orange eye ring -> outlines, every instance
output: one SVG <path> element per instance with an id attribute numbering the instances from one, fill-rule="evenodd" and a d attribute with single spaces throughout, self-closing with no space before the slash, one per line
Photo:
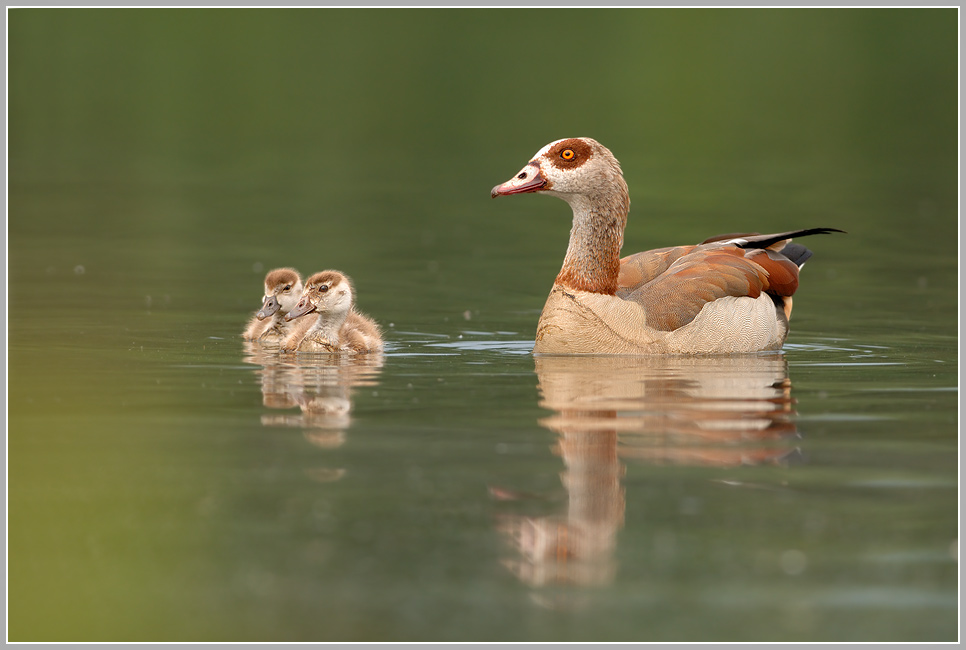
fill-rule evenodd
<path id="1" fill-rule="evenodd" d="M 560 157 L 563 159 L 568 161 L 573 159 L 576 153 L 571 149 L 566 149 L 561 152 Z"/>

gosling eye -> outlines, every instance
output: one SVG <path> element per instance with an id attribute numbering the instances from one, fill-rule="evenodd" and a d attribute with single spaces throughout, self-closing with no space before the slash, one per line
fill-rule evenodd
<path id="1" fill-rule="evenodd" d="M 319 291 L 323 293 L 327 292 L 329 288 L 329 286 L 324 284 L 319 286 Z"/>
<path id="2" fill-rule="evenodd" d="M 564 150 L 560 153 L 560 157 L 564 160 L 568 161 L 572 160 L 575 156 L 575 152 L 570 148 Z"/>
<path id="3" fill-rule="evenodd" d="M 283 288 L 283 292 L 287 292 L 291 289 L 291 285 L 287 285 Z"/>

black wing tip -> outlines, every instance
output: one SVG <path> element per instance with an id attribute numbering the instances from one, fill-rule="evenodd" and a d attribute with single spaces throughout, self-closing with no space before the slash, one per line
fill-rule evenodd
<path id="1" fill-rule="evenodd" d="M 826 234 L 839 233 L 848 234 L 847 231 L 835 228 L 817 227 L 819 228 L 809 228 L 777 234 L 769 237 L 771 239 L 775 239 L 780 242 L 780 238 L 789 238 L 800 237 L 819 234 Z"/>
<path id="2" fill-rule="evenodd" d="M 797 232 L 798 236 L 802 236 L 814 234 L 824 234 L 839 233 L 848 234 L 848 232 L 840 229 L 834 228 L 813 228 L 811 229 L 807 229 L 798 233 Z"/>
<path id="3" fill-rule="evenodd" d="M 846 231 L 834 228 L 810 228 L 806 229 L 753 237 L 748 237 L 748 241 L 742 244 L 737 244 L 742 248 L 748 249 L 761 248 L 767 248 L 776 243 L 784 240 L 818 234 L 844 233 L 847 234 Z"/>
<path id="4" fill-rule="evenodd" d="M 794 243 L 790 243 L 783 247 L 780 253 L 788 258 L 800 268 L 804 265 L 806 261 L 812 257 L 813 252 L 801 244 Z M 839 233 L 848 234 L 846 231 L 834 228 L 814 228 L 785 234 L 789 236 L 804 236 L 816 234 L 826 234 Z"/>

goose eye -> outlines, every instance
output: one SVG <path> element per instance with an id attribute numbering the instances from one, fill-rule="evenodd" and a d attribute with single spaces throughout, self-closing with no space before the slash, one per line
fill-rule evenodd
<path id="1" fill-rule="evenodd" d="M 568 161 L 573 159 L 576 153 L 571 149 L 566 149 L 561 152 L 560 157 L 563 159 Z"/>

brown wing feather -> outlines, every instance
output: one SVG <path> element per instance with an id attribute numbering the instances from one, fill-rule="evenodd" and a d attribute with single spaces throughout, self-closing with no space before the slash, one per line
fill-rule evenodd
<path id="1" fill-rule="evenodd" d="M 780 253 L 767 249 L 745 250 L 746 259 L 762 267 L 767 274 L 766 292 L 778 296 L 792 296 L 798 288 L 799 278 L 799 266 Z"/>
<path id="2" fill-rule="evenodd" d="M 727 296 L 756 298 L 764 292 L 778 296 L 791 295 L 797 287 L 798 267 L 777 253 L 758 249 L 747 251 L 737 246 L 694 246 L 688 254 L 680 256 L 660 274 L 630 290 L 619 291 L 617 296 L 637 302 L 643 306 L 647 315 L 647 325 L 662 331 L 672 331 L 690 323 L 707 303 Z"/>
<path id="3" fill-rule="evenodd" d="M 618 280 L 618 295 L 625 294 L 638 288 L 644 284 L 653 280 L 666 271 L 678 259 L 692 252 L 697 247 L 692 245 L 655 249 L 634 254 L 621 259 Z"/>
<path id="4" fill-rule="evenodd" d="M 775 297 L 776 305 L 781 306 L 787 319 L 791 311 L 791 297 L 798 288 L 799 267 L 811 254 L 804 246 L 786 256 L 780 252 L 793 237 L 844 231 L 831 228 L 813 228 L 769 235 L 754 233 L 731 233 L 714 236 L 695 246 L 670 247 L 637 253 L 620 260 L 617 297 L 641 303 L 647 315 L 647 325 L 661 331 L 671 331 L 690 323 L 707 303 L 728 296 L 757 298 L 763 292 Z M 720 242 L 738 238 L 746 240 L 740 246 L 724 245 Z"/>

